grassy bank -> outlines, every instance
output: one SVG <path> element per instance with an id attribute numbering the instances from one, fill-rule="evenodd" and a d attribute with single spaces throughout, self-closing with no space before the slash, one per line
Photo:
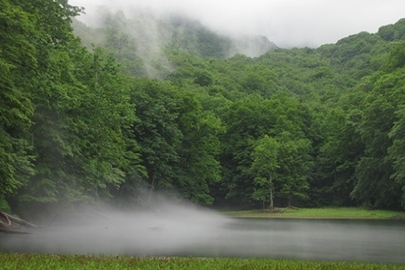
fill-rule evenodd
<path id="1" fill-rule="evenodd" d="M 234 217 L 241 217 L 264 218 L 303 218 L 336 219 L 405 219 L 405 212 L 390 211 L 384 210 L 371 210 L 363 208 L 356 208 L 311 208 L 289 209 L 285 209 L 281 212 L 272 213 L 272 212 L 260 210 L 238 211 L 234 211 L 222 212 L 226 215 Z"/>
<path id="2" fill-rule="evenodd" d="M 215 258 L 170 258 L 172 257 L 156 258 L 121 257 L 103 256 L 99 257 L 93 256 L 44 255 L 23 254 L 0 254 L 0 269 L 10 270 L 17 269 L 33 269 L 37 270 L 46 269 L 66 269 L 111 270 L 118 269 L 122 270 L 127 269 L 197 269 L 266 269 L 329 269 L 327 270 L 340 269 L 405 269 L 405 266 L 400 265 L 362 263 L 338 262 L 327 262 L 305 261 L 262 259 Z"/>

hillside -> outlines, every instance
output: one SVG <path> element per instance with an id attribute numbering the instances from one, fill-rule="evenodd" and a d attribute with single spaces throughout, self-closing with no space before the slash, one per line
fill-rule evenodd
<path id="1" fill-rule="evenodd" d="M 405 20 L 381 27 L 377 33 L 362 32 L 316 48 L 280 49 L 264 37 L 249 37 L 237 40 L 212 32 L 198 22 L 182 17 L 155 17 L 141 14 L 131 17 L 106 11 L 101 14 L 103 24 L 98 28 L 92 28 L 70 18 L 81 12 L 76 7 L 56 5 L 54 1 L 43 0 L 50 14 L 38 12 L 44 7 L 24 0 L 17 3 L 7 0 L 2 5 L 3 34 L 0 38 L 0 50 L 4 52 L 0 59 L 0 155 L 0 208 L 26 217 L 37 214 L 47 216 L 55 209 L 74 207 L 83 203 L 108 203 L 122 207 L 153 207 L 164 195 L 180 203 L 186 200 L 201 205 L 232 208 L 260 208 L 292 206 L 345 206 L 362 205 L 370 208 L 405 209 L 405 76 Z M 246 56 L 238 47 L 255 51 L 255 57 Z"/>
<path id="2" fill-rule="evenodd" d="M 134 12 L 127 16 L 122 12 L 113 13 L 108 10 L 101 10 L 98 14 L 99 18 L 94 20 L 99 21 L 99 26 L 92 28 L 77 20 L 73 20 L 74 33 L 80 37 L 84 45 L 91 49 L 91 44 L 107 48 L 119 58 L 131 59 L 140 62 L 138 68 L 143 71 L 132 75 L 154 77 L 162 77 L 171 69 L 167 53 L 171 51 L 179 51 L 203 57 L 212 57 L 221 59 L 230 57 L 236 54 L 245 54 L 253 58 L 278 48 L 264 36 L 240 36 L 236 37 L 226 36 L 216 33 L 204 26 L 199 22 L 181 15 L 176 14 L 161 16 L 150 13 Z"/>

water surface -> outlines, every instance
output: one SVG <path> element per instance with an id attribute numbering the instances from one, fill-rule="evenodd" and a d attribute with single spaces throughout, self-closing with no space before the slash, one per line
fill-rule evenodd
<path id="1" fill-rule="evenodd" d="M 59 226 L 27 235 L 12 235 L 0 234 L 0 250 L 8 252 L 62 253 L 75 254 L 96 254 L 152 256 L 249 257 L 253 257 L 345 261 L 380 262 L 405 264 L 405 221 L 401 220 L 316 220 L 294 219 L 261 219 L 227 218 L 211 212 L 182 209 L 183 210 L 164 214 L 129 214 L 111 215 L 107 218 L 81 224 Z"/>

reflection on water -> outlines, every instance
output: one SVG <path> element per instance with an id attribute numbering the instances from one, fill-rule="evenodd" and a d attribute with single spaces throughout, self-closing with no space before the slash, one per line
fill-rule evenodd
<path id="1" fill-rule="evenodd" d="M 244 256 L 290 258 L 325 260 L 339 260 L 362 261 L 405 263 L 405 222 L 391 221 L 369 221 L 347 220 L 342 221 L 332 220 L 254 220 L 250 219 L 246 220 L 236 220 L 226 232 L 227 241 L 222 242 L 222 251 L 224 255 L 233 256 Z"/>
<path id="2" fill-rule="evenodd" d="M 0 234 L 0 250 L 15 252 L 60 253 L 83 254 L 105 254 L 147 256 L 212 256 L 290 258 L 299 259 L 326 260 L 365 261 L 374 262 L 405 263 L 405 221 L 394 221 L 324 220 L 272 219 L 230 219 L 211 214 L 195 214 L 190 213 L 166 216 L 135 215 L 116 218 L 88 226 L 59 228 L 29 235 L 8 235 Z"/>

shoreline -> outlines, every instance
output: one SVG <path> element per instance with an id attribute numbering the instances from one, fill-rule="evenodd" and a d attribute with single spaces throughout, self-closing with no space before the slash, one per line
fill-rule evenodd
<path id="1" fill-rule="evenodd" d="M 218 212 L 229 217 L 242 218 L 258 218 L 281 219 L 324 219 L 339 220 L 337 219 L 346 220 L 405 220 L 405 212 L 400 211 L 378 210 L 371 210 L 363 208 L 349 207 L 344 207 L 340 208 L 311 208 L 289 209 L 284 209 L 283 212 L 277 212 L 273 213 L 269 211 L 257 210 L 226 211 Z"/>

